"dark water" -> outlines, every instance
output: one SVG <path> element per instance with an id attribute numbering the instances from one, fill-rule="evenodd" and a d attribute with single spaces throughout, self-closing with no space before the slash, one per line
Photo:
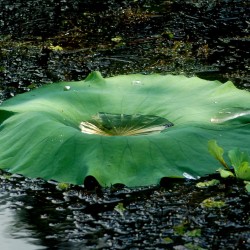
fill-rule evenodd
<path id="1" fill-rule="evenodd" d="M 0 75 L 1 93 L 3 98 L 7 98 L 19 92 L 47 83 L 65 80 L 83 80 L 90 71 L 99 70 L 105 76 L 133 73 L 151 73 L 197 75 L 203 78 L 215 79 L 223 81 L 231 80 L 241 88 L 249 88 L 249 52 L 249 19 L 250 7 L 248 1 L 235 0 L 209 1 L 193 0 L 181 1 L 152 1 L 148 0 L 132 1 L 79 1 L 68 0 L 40 1 L 32 1 L 16 0 L 15 2 L 8 0 L 1 0 L 0 5 L 0 63 Z"/>
<path id="2" fill-rule="evenodd" d="M 18 246 L 27 249 L 250 249 L 250 229 L 249 222 L 250 214 L 249 210 L 250 196 L 245 192 L 243 183 L 234 181 L 222 180 L 217 185 L 203 189 L 196 187 L 197 181 L 165 182 L 165 188 L 156 186 L 131 189 L 123 187 L 115 187 L 91 191 L 79 186 L 72 186 L 66 190 L 60 190 L 55 182 L 46 182 L 42 180 L 32 180 L 17 175 L 7 178 L 2 177 L 0 186 L 1 194 L 0 216 L 2 221 L 1 234 L 4 249 L 14 249 Z M 208 198 L 214 199 L 216 206 L 206 207 L 203 201 Z"/>
<path id="3" fill-rule="evenodd" d="M 1 204 L 0 207 L 0 212 L 1 226 L 0 231 L 1 249 L 7 249 L 5 250 L 12 249 L 28 250 L 41 249 L 47 249 L 47 247 L 42 247 L 41 244 L 42 244 L 40 239 L 35 236 L 31 226 L 28 226 L 23 223 L 19 218 L 16 211 L 14 209 L 14 211 L 9 208 L 9 204 L 8 203 L 5 205 Z"/>
<path id="4" fill-rule="evenodd" d="M 105 76 L 134 73 L 150 74 L 151 73 L 196 75 L 204 79 L 231 80 L 240 88 L 250 89 L 249 60 L 250 51 L 249 24 L 250 5 L 248 1 L 235 0 L 209 1 L 194 0 L 152 1 L 141 0 L 135 1 L 44 0 L 18 0 L 14 1 L 2 0 L 0 4 L 0 101 L 44 84 L 59 81 L 83 80 L 92 70 L 98 70 Z M 226 182 L 222 180 L 220 185 L 203 190 L 196 188 L 194 182 L 188 181 L 180 184 L 176 183 L 166 188 L 156 187 L 147 187 L 140 189 L 112 188 L 90 192 L 82 187 L 72 187 L 68 190 L 58 190 L 55 183 L 48 183 L 41 180 L 31 180 L 16 176 L 9 178 L 2 177 L 0 181 L 0 229 L 1 249 L 231 249 L 250 249 L 250 233 L 249 194 L 246 193 L 242 182 Z M 225 202 L 225 206 L 218 208 L 202 208 L 202 201 L 209 197 Z"/>

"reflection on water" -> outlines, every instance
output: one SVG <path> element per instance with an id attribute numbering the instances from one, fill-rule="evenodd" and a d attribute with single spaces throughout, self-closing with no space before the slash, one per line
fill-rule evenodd
<path id="1" fill-rule="evenodd" d="M 9 208 L 8 202 L 7 204 L 1 204 L 0 207 L 0 222 L 1 220 L 0 229 L 0 234 L 1 250 L 10 250 L 14 249 L 23 250 L 36 250 L 45 249 L 45 247 L 41 247 L 40 240 L 33 237 L 32 234 L 32 230 L 27 228 L 25 224 L 21 223 L 20 222 L 16 217 L 17 217 L 16 211 Z"/>

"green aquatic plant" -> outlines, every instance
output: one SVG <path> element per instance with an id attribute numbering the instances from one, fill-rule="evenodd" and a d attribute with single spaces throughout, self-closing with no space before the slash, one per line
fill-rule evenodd
<path id="1" fill-rule="evenodd" d="M 225 161 L 223 157 L 224 152 L 223 148 L 219 147 L 216 141 L 217 140 L 209 140 L 208 145 L 208 149 L 211 155 L 221 163 L 225 169 L 229 170 L 230 168 Z"/>
<path id="2" fill-rule="evenodd" d="M 205 188 L 213 186 L 216 186 L 220 184 L 220 181 L 216 179 L 212 179 L 212 180 L 202 182 L 198 182 L 196 185 L 196 187 L 201 188 Z"/>
<path id="3" fill-rule="evenodd" d="M 221 169 L 221 167 L 218 171 L 222 174 L 220 175 L 225 178 L 232 176 L 232 177 L 236 176 L 237 178 L 242 179 L 248 181 L 250 181 L 250 157 L 248 153 L 244 151 L 240 151 L 238 148 L 230 150 L 228 153 L 228 155 L 231 165 L 234 169 L 234 173 L 230 171 L 230 167 L 226 163 L 223 157 L 223 154 L 224 150 L 219 146 L 215 140 L 209 140 L 208 144 L 209 152 L 223 165 L 225 169 Z"/>
<path id="4" fill-rule="evenodd" d="M 68 183 L 59 183 L 56 185 L 56 189 L 61 190 L 59 191 L 64 191 L 69 189 L 70 188 L 70 184 Z"/>
<path id="5" fill-rule="evenodd" d="M 230 169 L 229 165 L 224 161 L 223 154 L 224 150 L 217 144 L 216 140 L 211 140 L 208 142 L 208 146 L 210 154 L 216 158 L 224 167 L 225 168 L 220 168 L 217 170 L 220 174 L 222 178 L 235 177 L 244 180 L 246 185 L 246 189 L 249 193 L 250 170 L 250 157 L 248 153 L 244 151 L 241 151 L 237 148 L 228 151 L 228 156 L 230 163 L 230 164 L 233 168 L 234 172 Z"/>
<path id="6" fill-rule="evenodd" d="M 250 181 L 244 181 L 245 185 L 245 187 L 248 193 L 250 193 Z"/>
<path id="7" fill-rule="evenodd" d="M 205 208 L 220 208 L 225 206 L 226 205 L 225 201 L 219 200 L 215 200 L 215 198 L 213 197 L 209 197 L 211 198 L 208 198 L 202 201 L 201 206 Z"/>
<path id="8" fill-rule="evenodd" d="M 119 213 L 122 217 L 124 217 L 124 213 L 126 210 L 126 209 L 123 204 L 124 203 L 118 203 L 114 208 L 115 211 Z"/>
<path id="9" fill-rule="evenodd" d="M 53 179 L 63 183 L 82 184 L 87 176 L 93 176 L 103 187 L 118 183 L 122 183 L 128 186 L 136 186 L 157 184 L 162 177 L 181 177 L 196 178 L 216 171 L 217 167 L 207 151 L 207 141 L 212 138 L 219 138 L 227 150 L 232 144 L 244 149 L 248 149 L 250 122 L 249 112 L 250 106 L 250 92 L 238 89 L 230 82 L 223 84 L 217 81 L 209 81 L 193 77 L 154 74 L 150 75 L 135 74 L 112 77 L 104 79 L 98 72 L 93 72 L 84 81 L 55 83 L 17 96 L 6 101 L 0 106 L 0 168 L 7 170 L 12 173 L 19 173 L 29 177 L 40 177 L 46 179 Z"/>

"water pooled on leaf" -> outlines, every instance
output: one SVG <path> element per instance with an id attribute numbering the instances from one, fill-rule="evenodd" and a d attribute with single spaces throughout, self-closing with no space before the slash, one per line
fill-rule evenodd
<path id="1" fill-rule="evenodd" d="M 150 134 L 159 133 L 169 127 L 174 125 L 166 119 L 161 117 L 150 115 L 143 115 L 137 114 L 131 115 L 121 114 L 117 114 L 105 113 L 101 112 L 94 116 L 93 116 L 91 120 L 80 123 L 80 128 L 83 133 L 90 134 L 97 134 L 105 136 L 125 136 L 142 135 L 146 135 Z"/>
<path id="2" fill-rule="evenodd" d="M 238 108 L 226 108 L 218 112 L 218 114 L 212 118 L 211 117 L 211 122 L 214 123 L 223 123 L 229 121 L 233 121 L 234 119 L 237 123 L 237 118 L 245 117 L 249 123 L 250 119 L 250 109 Z"/>
<path id="3" fill-rule="evenodd" d="M 139 86 L 143 85 L 141 81 L 139 80 L 133 80 L 132 83 L 133 86 Z"/>

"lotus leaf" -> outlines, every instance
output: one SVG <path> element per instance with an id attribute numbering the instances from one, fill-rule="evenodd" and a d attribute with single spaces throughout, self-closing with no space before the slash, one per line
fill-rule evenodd
<path id="1" fill-rule="evenodd" d="M 164 75 L 145 75 L 137 74 L 117 76 L 104 79 L 98 72 L 93 72 L 84 81 L 55 83 L 14 97 L 4 102 L 0 107 L 0 168 L 5 169 L 12 173 L 19 173 L 29 177 L 38 177 L 76 184 L 82 184 L 86 176 L 94 176 L 102 186 L 109 186 L 116 183 L 122 183 L 128 186 L 137 186 L 155 184 L 163 177 L 201 176 L 215 172 L 218 168 L 216 161 L 210 155 L 207 149 L 207 142 L 211 139 L 215 139 L 227 150 L 234 146 L 246 151 L 249 147 L 250 135 L 250 93 L 244 90 L 239 90 L 230 81 L 223 84 L 217 81 L 208 81 L 194 77 L 188 78 L 184 76 Z"/>

